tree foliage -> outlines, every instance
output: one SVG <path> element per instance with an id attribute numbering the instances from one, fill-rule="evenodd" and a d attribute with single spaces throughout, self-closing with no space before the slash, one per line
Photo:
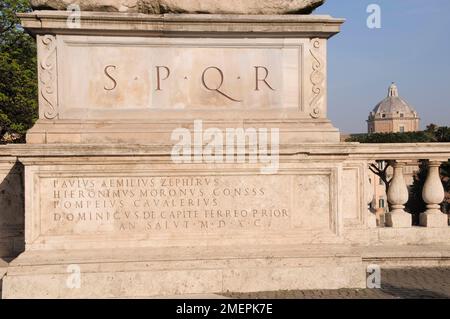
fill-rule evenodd
<path id="1" fill-rule="evenodd" d="M 17 142 L 23 141 L 24 134 L 33 124 L 37 117 L 38 108 L 37 97 L 37 79 L 36 56 L 36 48 L 34 40 L 21 28 L 17 13 L 31 11 L 29 1 L 25 0 L 2 0 L 0 3 L 0 140 L 5 141 L 5 136 L 18 136 L 10 141 Z"/>
<path id="2" fill-rule="evenodd" d="M 355 134 L 350 136 L 346 141 L 348 142 L 371 143 L 377 143 L 381 144 L 386 143 L 425 143 L 446 142 L 450 142 L 450 127 L 440 127 L 434 124 L 430 124 L 425 131 L 416 132 L 394 133 L 382 133 L 360 134 Z"/>
<path id="3" fill-rule="evenodd" d="M 386 143 L 427 143 L 436 142 L 435 136 L 429 132 L 425 131 L 423 132 L 418 132 L 396 133 L 384 133 L 362 134 L 358 134 L 352 135 L 345 141 L 349 142 L 370 143 L 377 143 L 381 144 Z"/>
<path id="4" fill-rule="evenodd" d="M 427 127 L 426 133 L 427 132 L 433 136 L 436 142 L 450 142 L 450 127 L 439 127 L 433 124 L 432 124 Z"/>

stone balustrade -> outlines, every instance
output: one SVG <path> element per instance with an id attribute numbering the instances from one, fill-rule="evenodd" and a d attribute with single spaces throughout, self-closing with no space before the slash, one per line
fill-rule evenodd
<path id="1" fill-rule="evenodd" d="M 387 195 L 387 198 L 390 206 L 390 210 L 385 217 L 385 222 L 382 226 L 397 228 L 410 228 L 413 226 L 411 214 L 405 211 L 405 206 L 409 199 L 409 192 L 407 184 L 405 180 L 404 171 L 407 164 L 416 163 L 420 160 L 426 160 L 428 163 L 428 172 L 426 181 L 423 188 L 422 196 L 424 201 L 427 205 L 427 210 L 420 215 L 420 226 L 431 228 L 440 228 L 449 227 L 449 216 L 441 210 L 441 205 L 445 199 L 445 191 L 440 177 L 439 170 L 441 165 L 450 159 L 450 143 L 444 143 L 384 144 L 367 144 L 349 143 L 344 147 L 350 159 L 364 159 L 368 161 L 368 165 L 377 161 L 384 161 L 389 163 L 393 168 L 393 175 Z M 367 219 L 367 224 L 369 228 L 373 228 L 377 227 L 376 215 L 370 210 L 370 204 L 373 200 L 374 196 L 373 186 L 368 178 L 367 183 L 367 201 L 369 204 L 369 216 Z M 311 150 L 310 155 L 315 157 L 333 152 L 334 147 L 330 148 L 326 148 L 317 152 Z"/>
<path id="2" fill-rule="evenodd" d="M 427 210 L 420 215 L 420 225 L 426 227 L 448 227 L 449 219 L 447 215 L 441 211 L 441 205 L 445 199 L 445 192 L 441 180 L 439 172 L 439 168 L 442 162 L 433 160 L 428 162 L 428 172 L 426 181 L 424 185 L 422 194 L 424 202 L 427 204 Z M 404 228 L 412 227 L 412 215 L 404 210 L 409 198 L 409 193 L 403 173 L 406 163 L 401 161 L 394 160 L 390 161 L 394 172 L 387 195 L 388 201 L 390 205 L 390 210 L 386 215 L 386 227 Z"/>

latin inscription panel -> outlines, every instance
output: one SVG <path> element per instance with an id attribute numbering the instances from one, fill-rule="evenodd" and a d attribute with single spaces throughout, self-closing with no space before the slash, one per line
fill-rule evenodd
<path id="1" fill-rule="evenodd" d="M 283 108 L 300 109 L 302 105 L 303 44 L 300 40 L 228 39 L 175 39 L 107 38 L 67 36 L 60 38 L 58 55 L 64 63 L 59 64 L 60 107 L 65 111 L 83 108 L 105 112 L 124 110 L 165 110 L 169 111 L 184 110 L 204 110 L 213 111 L 219 109 L 272 109 Z"/>
<path id="2" fill-rule="evenodd" d="M 40 191 L 39 202 L 41 235 L 52 236 L 86 234 L 115 234 L 182 235 L 188 233 L 210 234 L 251 232 L 263 235 L 267 232 L 325 229 L 330 229 L 331 222 L 330 185 L 330 175 L 287 175 L 265 176 L 256 175 L 184 176 L 159 176 L 57 177 L 40 177 L 38 182 Z"/>

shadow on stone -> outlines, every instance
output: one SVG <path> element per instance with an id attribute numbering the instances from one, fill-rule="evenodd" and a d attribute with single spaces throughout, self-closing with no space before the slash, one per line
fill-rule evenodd
<path id="1" fill-rule="evenodd" d="M 25 242 L 24 237 L 24 194 L 23 171 L 23 167 L 21 163 L 17 162 L 12 165 L 0 167 L 0 226 L 0 258 L 7 262 L 16 257 L 24 251 Z"/>
<path id="2" fill-rule="evenodd" d="M 396 298 L 405 299 L 449 299 L 450 295 L 446 295 L 442 293 L 423 288 L 412 288 L 400 287 L 393 285 L 385 284 L 383 288 L 381 289 L 384 293 Z"/>

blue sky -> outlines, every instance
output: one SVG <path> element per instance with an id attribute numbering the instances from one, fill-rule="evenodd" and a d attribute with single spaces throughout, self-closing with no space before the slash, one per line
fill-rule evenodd
<path id="1" fill-rule="evenodd" d="M 420 113 L 422 129 L 429 123 L 450 126 L 450 0 L 327 0 L 326 4 L 316 10 L 314 14 L 329 14 L 335 17 L 347 19 L 340 34 L 329 40 L 329 117 L 342 132 L 350 133 L 367 132 L 366 120 L 371 109 L 386 96 L 389 84 L 394 81 L 398 85 L 400 95 Z M 368 4 L 378 4 L 381 9 L 381 29 L 368 29 L 366 22 L 369 15 L 366 11 Z"/>

